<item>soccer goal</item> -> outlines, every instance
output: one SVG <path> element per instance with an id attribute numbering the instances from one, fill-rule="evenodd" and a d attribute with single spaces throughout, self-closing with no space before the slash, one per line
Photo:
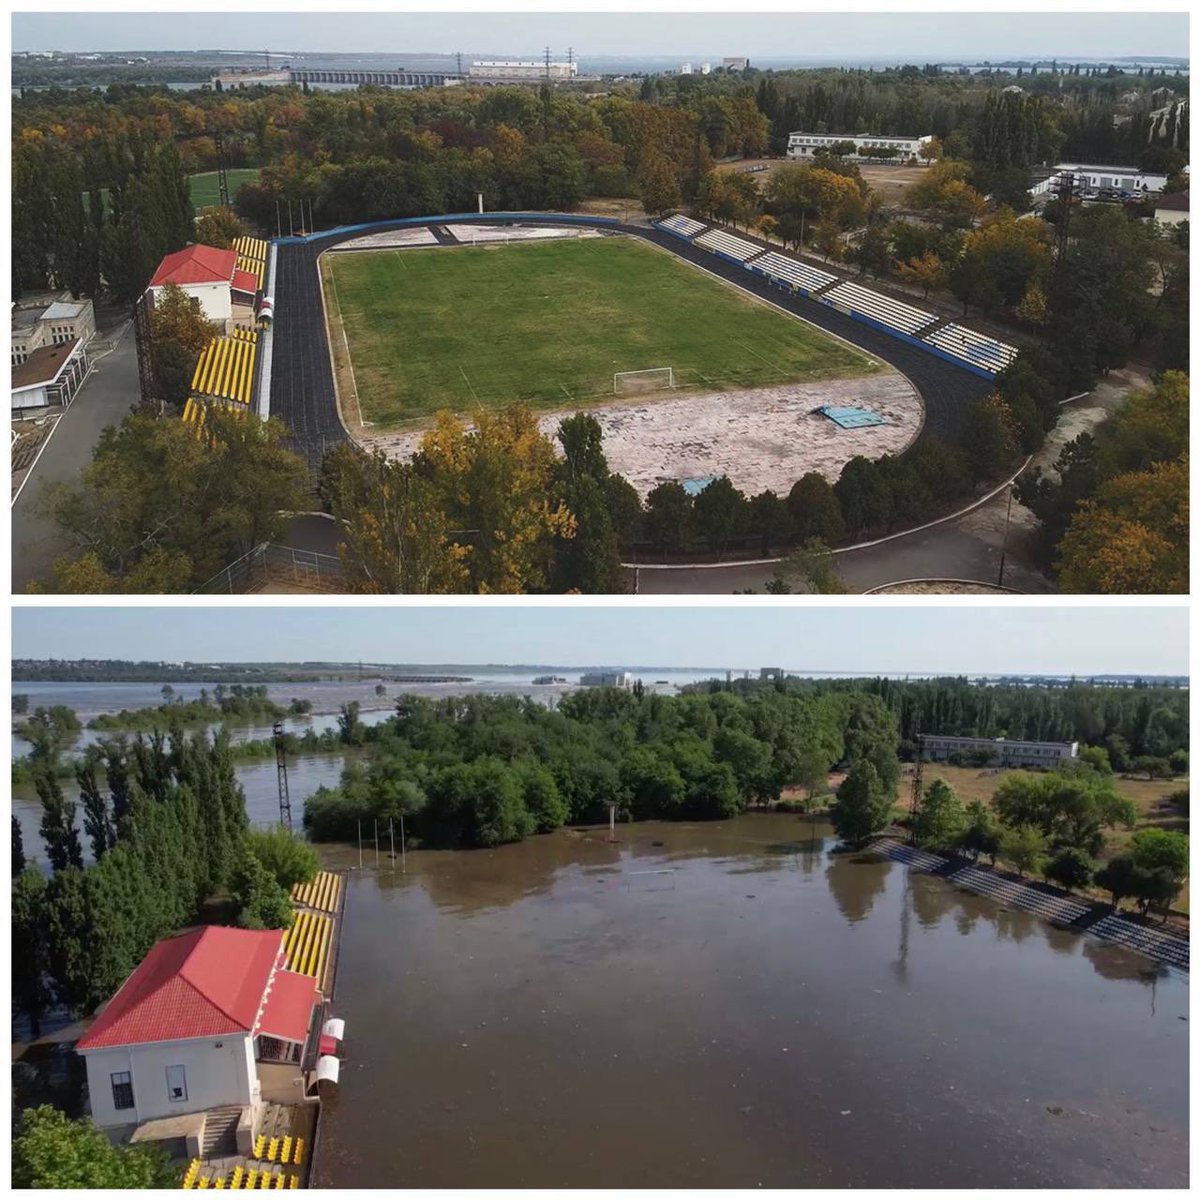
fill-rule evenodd
<path id="1" fill-rule="evenodd" d="M 614 394 L 630 394 L 665 389 L 674 389 L 676 385 L 672 366 L 640 370 L 619 372 L 614 374 Z"/>

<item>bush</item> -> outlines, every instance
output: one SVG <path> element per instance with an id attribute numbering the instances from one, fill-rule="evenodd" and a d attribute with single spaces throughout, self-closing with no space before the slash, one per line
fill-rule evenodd
<path id="1" fill-rule="evenodd" d="M 260 930 L 289 928 L 294 917 L 288 894 L 268 870 L 247 847 L 242 853 L 230 884 L 230 891 L 236 907 L 236 924 L 242 928 Z"/>
<path id="2" fill-rule="evenodd" d="M 1044 857 L 1046 842 L 1045 835 L 1033 825 L 1025 824 L 1002 831 L 1000 839 L 1000 854 L 1017 872 L 1022 879 L 1026 874 L 1037 871 Z"/>
<path id="3" fill-rule="evenodd" d="M 248 848 L 282 888 L 289 891 L 294 884 L 312 881 L 321 866 L 317 854 L 309 843 L 297 837 L 282 825 L 276 825 L 266 830 L 254 829 L 248 831 L 246 837 Z"/>

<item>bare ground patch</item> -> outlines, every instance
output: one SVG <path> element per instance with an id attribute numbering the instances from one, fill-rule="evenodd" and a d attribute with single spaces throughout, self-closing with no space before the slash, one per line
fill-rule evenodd
<path id="1" fill-rule="evenodd" d="M 815 470 L 834 482 L 849 459 L 858 455 L 874 458 L 903 451 L 919 433 L 923 418 L 922 402 L 910 383 L 898 372 L 857 378 L 592 406 L 587 409 L 600 422 L 610 468 L 626 477 L 643 497 L 661 482 L 727 474 L 736 487 L 753 494 L 768 488 L 784 495 L 803 474 Z M 843 429 L 811 410 L 824 404 L 864 406 L 882 415 L 888 424 L 860 429 Z M 407 460 L 416 450 L 424 434 L 423 428 L 397 433 L 362 431 L 358 437 L 369 448 L 381 448 L 390 456 Z M 541 415 L 538 427 L 552 437 L 560 420 L 578 410 L 569 408 Z"/>

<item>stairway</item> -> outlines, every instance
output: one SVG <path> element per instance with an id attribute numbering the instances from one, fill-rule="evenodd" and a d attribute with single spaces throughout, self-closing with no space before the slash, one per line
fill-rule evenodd
<path id="1" fill-rule="evenodd" d="M 232 1156 L 237 1154 L 236 1130 L 243 1108 L 239 1105 L 226 1105 L 209 1110 L 206 1114 L 201 1154 L 202 1158 L 206 1160 Z"/>

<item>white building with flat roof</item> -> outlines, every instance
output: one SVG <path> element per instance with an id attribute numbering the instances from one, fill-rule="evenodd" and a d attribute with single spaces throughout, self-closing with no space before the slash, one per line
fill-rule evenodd
<path id="1" fill-rule="evenodd" d="M 804 160 L 838 143 L 851 142 L 855 147 L 855 153 L 846 157 L 853 159 L 869 159 L 875 156 L 863 153 L 864 150 L 892 149 L 896 151 L 895 159 L 907 159 L 917 157 L 922 147 L 933 140 L 933 135 L 903 136 L 875 135 L 867 133 L 855 135 L 841 134 L 818 134 L 800 131 L 789 133 L 787 152 L 789 158 Z"/>
<path id="2" fill-rule="evenodd" d="M 633 675 L 627 671 L 621 672 L 595 672 L 583 674 L 580 678 L 580 687 L 616 687 L 626 689 L 632 688 L 633 682 Z"/>
<path id="3" fill-rule="evenodd" d="M 574 62 L 549 62 L 530 60 L 481 60 L 472 63 L 468 69 L 468 78 L 498 81 L 508 80 L 529 82 L 544 78 L 559 81 L 574 79 L 578 73 L 578 64 Z"/>
<path id="4" fill-rule="evenodd" d="M 955 755 L 972 755 L 978 752 L 990 752 L 989 765 L 1012 768 L 1051 768 L 1062 762 L 1078 759 L 1078 742 L 1063 743 L 1001 738 L 989 738 L 926 734 L 919 737 L 925 761 L 945 762 Z"/>
<path id="5" fill-rule="evenodd" d="M 1059 163 L 1054 166 L 1052 174 L 1029 189 L 1030 195 L 1035 197 L 1054 190 L 1059 186 L 1065 174 L 1074 174 L 1076 191 L 1088 190 L 1115 189 L 1132 193 L 1146 193 L 1161 192 L 1166 185 L 1168 177 L 1164 174 L 1144 172 L 1133 166 L 1093 165 L 1074 163 Z"/>

